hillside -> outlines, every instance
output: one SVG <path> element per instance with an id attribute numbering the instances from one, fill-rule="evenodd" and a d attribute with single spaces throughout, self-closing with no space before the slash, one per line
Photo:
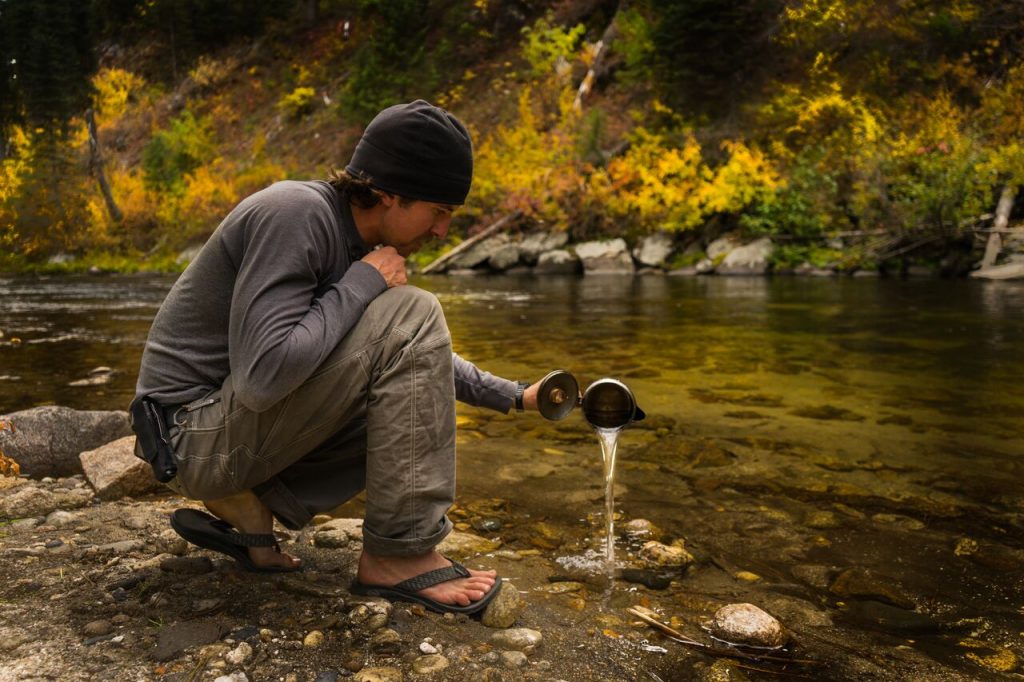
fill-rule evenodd
<path id="1" fill-rule="evenodd" d="M 174 268 L 177 252 L 202 241 L 237 200 L 281 178 L 320 178 L 346 162 L 363 126 L 383 105 L 426 98 L 463 117 L 475 135 L 477 161 L 473 193 L 454 225 L 455 238 L 514 210 L 525 212 L 524 228 L 569 232 L 576 239 L 622 235 L 630 241 L 659 230 L 691 235 L 702 244 L 726 230 L 775 238 L 777 266 L 828 262 L 841 269 L 903 268 L 910 262 L 955 261 L 954 275 L 980 260 L 1000 196 L 1011 209 L 1021 173 L 1024 9 L 1018 3 L 928 0 L 907 7 L 851 0 L 793 3 L 768 0 L 735 3 L 595 0 L 443 2 L 439 0 L 286 2 L 269 5 L 192 0 L 180 2 L 58 4 L 93 30 L 60 65 L 60 48 L 71 49 L 60 21 L 47 21 L 31 3 L 11 2 L 0 13 L 5 45 L 0 188 L 0 239 L 8 248 L 0 268 L 21 270 L 56 260 L 66 268 Z M 98 146 L 90 146 L 89 116 L 93 115 Z"/>

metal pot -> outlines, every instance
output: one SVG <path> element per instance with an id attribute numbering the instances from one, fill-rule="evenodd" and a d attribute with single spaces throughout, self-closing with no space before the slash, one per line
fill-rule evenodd
<path id="1" fill-rule="evenodd" d="M 596 428 L 616 430 L 621 429 L 633 422 L 643 420 L 646 415 L 639 407 L 630 389 L 620 381 L 609 378 L 604 378 L 592 383 L 581 396 L 578 383 L 574 376 L 564 370 L 557 370 L 550 373 L 541 381 L 538 392 L 538 409 L 545 418 L 555 421 L 563 419 L 578 405 L 582 407 L 583 415 L 586 421 Z"/>

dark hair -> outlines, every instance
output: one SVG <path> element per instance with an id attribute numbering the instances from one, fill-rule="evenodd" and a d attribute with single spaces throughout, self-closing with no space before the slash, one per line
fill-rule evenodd
<path id="1" fill-rule="evenodd" d="M 348 201 L 363 209 L 370 209 L 381 202 L 381 196 L 388 193 L 375 186 L 370 180 L 357 177 L 344 170 L 333 170 L 328 177 L 328 183 L 347 197 Z M 404 207 L 410 204 L 413 200 L 398 196 L 399 204 Z"/>

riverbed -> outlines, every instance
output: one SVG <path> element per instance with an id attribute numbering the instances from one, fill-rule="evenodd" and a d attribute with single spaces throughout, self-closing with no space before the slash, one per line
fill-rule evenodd
<path id="1" fill-rule="evenodd" d="M 535 380 L 555 368 L 571 371 L 584 387 L 605 375 L 626 382 L 649 417 L 621 433 L 614 494 L 620 530 L 639 519 L 650 521 L 652 537 L 616 537 L 620 569 L 639 565 L 637 550 L 648 539 L 686 547 L 696 560 L 661 590 L 570 569 L 604 549 L 604 485 L 599 442 L 577 412 L 554 424 L 533 415 L 504 415 L 460 406 L 459 523 L 511 547 L 539 549 L 540 569 L 553 584 L 570 578 L 590 586 L 588 625 L 609 638 L 631 628 L 621 608 L 640 597 L 690 636 L 702 636 L 701 624 L 718 604 L 751 601 L 779 618 L 794 633 L 790 654 L 810 656 L 818 667 L 794 670 L 813 679 L 939 679 L 1019 679 L 1024 623 L 1024 339 L 1024 284 L 1008 282 L 784 278 L 540 277 L 416 277 L 412 281 L 440 297 L 459 354 L 504 377 Z M 0 278 L 0 414 L 48 403 L 84 409 L 125 409 L 149 323 L 173 279 L 159 276 L 103 276 L 94 278 Z M 694 655 L 665 640 L 664 664 L 651 668 L 662 679 L 687 679 Z M 72 387 L 97 367 L 111 368 L 102 383 Z M 560 607 L 572 614 L 577 596 L 566 594 Z"/>

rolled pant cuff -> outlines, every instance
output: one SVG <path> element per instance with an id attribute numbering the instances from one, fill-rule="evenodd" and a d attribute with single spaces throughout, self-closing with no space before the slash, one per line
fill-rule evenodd
<path id="1" fill-rule="evenodd" d="M 439 544 L 453 529 L 453 523 L 445 516 L 440 530 L 426 537 L 414 538 L 387 538 L 375 534 L 363 524 L 363 549 L 370 554 L 382 556 L 409 556 L 427 553 Z"/>

